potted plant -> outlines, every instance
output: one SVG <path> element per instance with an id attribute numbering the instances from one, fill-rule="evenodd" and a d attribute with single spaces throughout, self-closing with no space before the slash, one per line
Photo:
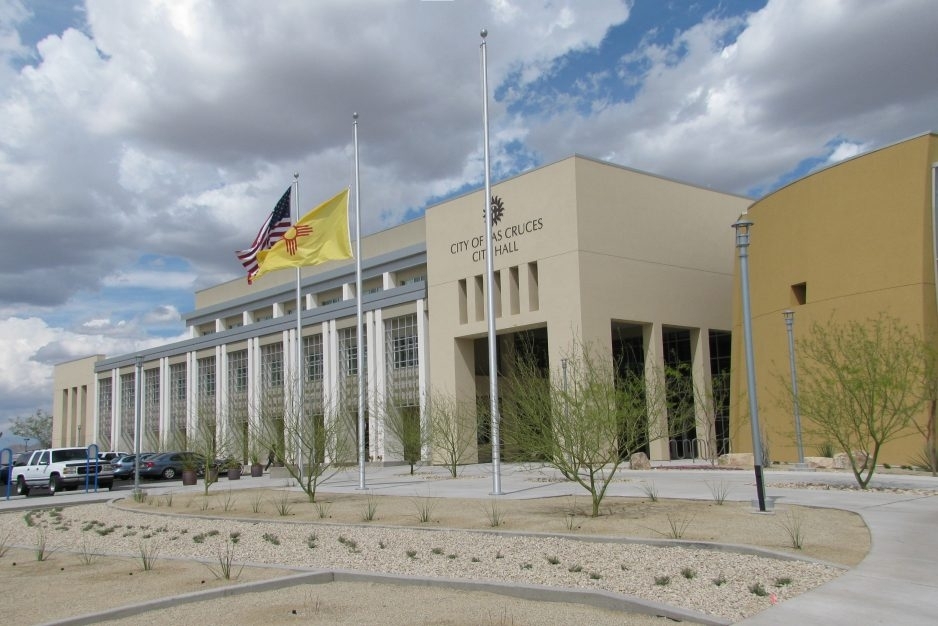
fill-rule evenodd
<path id="1" fill-rule="evenodd" d="M 250 457 L 251 477 L 263 477 L 263 465 L 260 460 L 260 450 L 256 447 L 252 447 L 249 455 Z"/>
<path id="2" fill-rule="evenodd" d="M 230 480 L 236 480 L 240 479 L 242 471 L 242 464 L 233 458 L 229 458 L 224 460 L 224 469 L 227 473 L 227 478 Z"/>
<path id="3" fill-rule="evenodd" d="M 194 485 L 197 484 L 198 473 L 200 466 L 200 459 L 194 454 L 190 452 L 183 452 L 181 456 L 182 470 L 182 482 L 184 486 Z"/>

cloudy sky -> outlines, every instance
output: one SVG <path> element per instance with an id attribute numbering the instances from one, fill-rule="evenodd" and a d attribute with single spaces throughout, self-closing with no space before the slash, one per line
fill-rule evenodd
<path id="1" fill-rule="evenodd" d="M 95 353 L 114 355 L 183 336 L 180 314 L 192 309 L 194 290 L 243 275 L 233 251 L 247 244 L 297 171 L 305 209 L 354 182 L 352 112 L 359 112 L 363 229 L 367 234 L 421 215 L 427 205 L 482 184 L 480 28 L 487 27 L 488 87 L 494 181 L 575 152 L 709 187 L 757 197 L 813 169 L 938 127 L 938 13 L 933 0 L 461 0 L 447 1 L 383 0 L 0 0 L 0 429 L 9 436 L 9 418 L 51 408 L 52 364 Z"/>

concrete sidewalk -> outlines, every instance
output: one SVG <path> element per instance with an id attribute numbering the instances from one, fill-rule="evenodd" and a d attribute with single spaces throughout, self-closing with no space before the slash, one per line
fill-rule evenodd
<path id="1" fill-rule="evenodd" d="M 872 488 L 934 491 L 931 495 L 831 489 L 779 488 L 773 484 L 800 483 L 854 487 L 853 476 L 840 472 L 769 471 L 765 473 L 767 495 L 777 496 L 786 504 L 838 508 L 861 514 L 871 533 L 871 552 L 858 566 L 831 582 L 738 623 L 745 625 L 797 624 L 801 626 L 846 624 L 933 625 L 938 623 L 938 479 L 929 476 L 875 475 Z M 441 467 L 420 468 L 412 479 L 404 467 L 366 468 L 365 489 L 379 495 L 491 498 L 494 484 L 491 464 L 462 467 L 459 477 L 451 480 Z M 753 471 L 658 469 L 647 471 L 624 471 L 621 482 L 613 482 L 607 495 L 644 497 L 641 481 L 653 481 L 660 497 L 713 500 L 707 482 L 724 481 L 730 486 L 729 500 L 748 501 L 756 498 Z M 553 470 L 508 464 L 501 467 L 501 498 L 516 499 L 546 497 L 586 493 L 580 487 L 560 480 Z M 324 492 L 359 492 L 360 477 L 357 468 L 333 476 L 323 487 Z"/>
<path id="2" fill-rule="evenodd" d="M 745 625 L 797 624 L 801 626 L 843 624 L 886 624 L 921 625 L 938 623 L 938 481 L 930 476 L 876 475 L 872 488 L 926 490 L 926 493 L 860 492 L 854 490 L 791 488 L 773 486 L 795 483 L 853 487 L 853 476 L 845 473 L 766 471 L 766 494 L 780 498 L 782 503 L 845 509 L 861 515 L 872 533 L 871 553 L 856 567 L 835 580 L 738 623 Z M 455 480 L 442 467 L 419 467 L 412 477 L 407 466 L 365 467 L 364 492 L 409 497 L 419 496 L 490 499 L 495 485 L 491 464 L 462 466 Z M 610 485 L 607 496 L 646 497 L 641 483 L 652 481 L 661 498 L 713 500 L 708 485 L 720 480 L 729 487 L 728 500 L 748 502 L 756 497 L 752 471 L 667 469 L 660 467 L 647 471 L 626 470 Z M 500 473 L 501 499 L 522 499 L 573 495 L 584 496 L 585 490 L 561 479 L 554 470 L 504 463 Z M 68 492 L 51 497 L 39 496 L 0 500 L 0 511 L 108 500 L 128 493 L 132 480 L 118 491 L 89 494 Z M 320 487 L 322 493 L 362 493 L 360 468 L 354 466 L 331 475 Z M 230 482 L 225 479 L 211 489 L 246 489 L 284 485 L 290 481 L 265 474 L 264 478 L 246 478 Z M 142 485 L 148 493 L 202 491 L 202 485 L 182 487 L 180 483 L 149 482 Z"/>

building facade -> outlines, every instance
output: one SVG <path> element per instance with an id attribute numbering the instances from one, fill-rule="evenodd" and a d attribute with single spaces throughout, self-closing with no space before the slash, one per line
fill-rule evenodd
<path id="1" fill-rule="evenodd" d="M 365 439 L 368 461 L 400 461 L 402 449 L 385 420 L 390 409 L 425 423 L 428 397 L 445 396 L 472 408 L 465 416 L 464 431 L 472 434 L 463 461 L 486 461 L 490 454 L 486 414 L 476 409 L 489 393 L 486 300 L 484 193 L 481 189 L 428 208 L 424 217 L 362 239 L 362 294 L 365 362 L 358 364 L 354 260 L 301 269 L 301 332 L 297 332 L 295 271 L 274 272 L 249 285 L 241 278 L 196 293 L 195 310 L 185 317 L 191 337 L 184 341 L 117 357 L 93 357 L 55 367 L 54 441 L 96 442 L 102 449 L 133 449 L 139 388 L 141 449 L 155 450 L 177 446 L 209 419 L 220 440 L 251 429 L 268 414 L 288 414 L 297 380 L 303 380 L 303 415 L 324 425 L 357 412 L 359 370 L 365 381 Z M 716 192 L 577 155 L 493 185 L 494 301 L 499 356 L 523 340 L 539 347 L 551 372 L 558 371 L 561 359 L 577 342 L 595 345 L 612 357 L 627 358 L 646 371 L 681 365 L 696 387 L 706 388 L 730 370 L 734 249 L 730 224 L 751 204 L 747 198 Z M 653 459 L 708 455 L 728 450 L 728 412 L 697 406 L 698 424 L 673 437 L 649 442 L 648 452 Z M 648 418 L 666 424 L 668 414 L 655 409 Z M 434 450 L 423 450 L 425 460 L 433 459 Z"/>
<path id="2" fill-rule="evenodd" d="M 898 320 L 925 339 L 935 336 L 938 320 L 935 284 L 938 237 L 935 230 L 936 205 L 935 170 L 938 159 L 938 135 L 929 133 L 840 162 L 806 176 L 753 203 L 746 215 L 751 222 L 749 254 L 750 295 L 758 409 L 764 439 L 773 460 L 798 460 L 790 388 L 789 347 L 783 311 L 794 312 L 793 332 L 796 339 L 805 337 L 815 323 L 854 321 L 864 323 L 882 314 Z M 741 451 L 752 450 L 743 341 L 736 341 L 733 348 L 731 415 L 733 449 Z M 910 463 L 923 452 L 924 438 L 912 427 L 904 435 L 885 446 L 879 461 L 898 465 Z M 734 337 L 743 337 L 741 304 L 737 287 L 734 310 Z M 803 433 L 805 456 L 815 456 L 822 441 Z M 803 431 L 810 431 L 810 420 L 802 418 Z"/>

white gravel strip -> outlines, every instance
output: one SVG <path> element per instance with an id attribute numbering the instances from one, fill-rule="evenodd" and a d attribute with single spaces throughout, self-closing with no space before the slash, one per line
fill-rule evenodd
<path id="1" fill-rule="evenodd" d="M 607 590 L 681 607 L 736 621 L 837 578 L 844 570 L 821 564 L 683 547 L 659 547 L 640 544 L 590 541 L 588 537 L 567 538 L 361 525 L 341 526 L 305 523 L 241 521 L 152 514 L 124 510 L 104 504 L 90 504 L 33 514 L 37 525 L 44 528 L 50 549 L 139 556 L 142 545 L 157 551 L 159 557 L 202 559 L 215 563 L 235 536 L 234 557 L 238 562 L 304 568 L 319 568 Z M 7 536 L 6 544 L 29 548 L 36 545 L 37 529 L 26 525 L 23 512 L 0 515 L 0 538 Z M 749 589 L 759 583 L 768 595 L 758 596 Z"/>

